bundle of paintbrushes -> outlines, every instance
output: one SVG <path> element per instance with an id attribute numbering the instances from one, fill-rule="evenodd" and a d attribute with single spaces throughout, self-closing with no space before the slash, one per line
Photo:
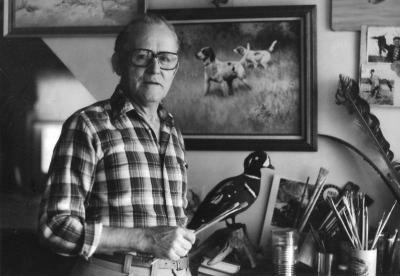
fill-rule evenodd
<path id="1" fill-rule="evenodd" d="M 303 232 L 304 229 L 310 217 L 310 216 L 314 209 L 318 200 L 320 197 L 324 187 L 327 176 L 329 172 L 328 170 L 322 167 L 321 167 L 317 178 L 316 183 L 314 186 L 314 190 L 306 206 L 304 211 L 299 220 L 297 225 L 296 225 L 299 232 Z M 308 183 L 308 179 L 307 182 L 305 186 L 305 189 L 307 189 Z M 303 197 L 305 193 L 303 193 L 302 200 L 303 202 L 304 198 Z"/>
<path id="2" fill-rule="evenodd" d="M 378 239 L 385 227 L 389 219 L 396 204 L 395 201 L 387 215 L 383 214 L 374 235 L 370 237 L 369 230 L 369 223 L 368 208 L 365 203 L 366 195 L 363 193 L 346 192 L 335 204 L 332 198 L 328 197 L 327 201 L 332 211 L 327 216 L 318 229 L 318 233 L 323 233 L 328 237 L 332 237 L 336 234 L 338 229 L 342 231 L 354 249 L 367 250 L 376 249 Z"/>

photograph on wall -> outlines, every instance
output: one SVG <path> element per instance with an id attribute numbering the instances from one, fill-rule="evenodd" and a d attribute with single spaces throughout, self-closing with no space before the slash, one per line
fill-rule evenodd
<path id="1" fill-rule="evenodd" d="M 400 61 L 400 27 L 386 26 L 367 26 L 367 62 L 378 62 L 391 63 Z"/>
<path id="2" fill-rule="evenodd" d="M 398 81 L 395 81 L 396 75 L 391 68 L 391 64 L 377 63 L 370 63 L 366 64 L 361 64 L 361 73 L 359 86 L 360 88 L 360 96 L 367 101 L 370 105 L 382 105 L 393 106 L 395 102 L 394 101 L 394 94 L 398 89 Z"/>
<path id="3" fill-rule="evenodd" d="M 400 1 L 396 0 L 332 0 L 332 29 L 338 31 L 359 31 L 362 25 L 394 25 L 400 26 L 400 18 L 399 14 L 400 6 Z"/>

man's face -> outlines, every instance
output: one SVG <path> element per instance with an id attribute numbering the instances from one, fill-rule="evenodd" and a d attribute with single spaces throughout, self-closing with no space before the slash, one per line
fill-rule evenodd
<path id="1" fill-rule="evenodd" d="M 127 61 L 124 72 L 121 74 L 122 79 L 121 81 L 124 87 L 128 88 L 128 96 L 134 99 L 139 104 L 143 106 L 154 104 L 158 105 L 167 94 L 171 85 L 177 69 L 171 70 L 165 70 L 161 69 L 157 59 L 153 59 L 151 63 L 146 67 L 139 67 L 132 64 L 130 60 Z M 163 52 L 169 52 L 176 53 L 178 49 L 177 42 L 172 32 L 164 25 L 158 24 L 156 25 L 140 25 L 140 30 L 133 33 L 134 36 L 130 42 L 127 50 L 129 52 L 135 49 L 147 49 L 153 51 L 154 53 Z M 126 56 L 129 60 L 130 55 Z"/>
<path id="2" fill-rule="evenodd" d="M 394 39 L 393 42 L 396 47 L 400 47 L 400 39 Z"/>

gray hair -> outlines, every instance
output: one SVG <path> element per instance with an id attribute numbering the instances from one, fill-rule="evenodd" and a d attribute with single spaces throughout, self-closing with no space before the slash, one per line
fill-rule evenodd
<path id="1" fill-rule="evenodd" d="M 136 28 L 141 25 L 163 25 L 167 27 L 171 32 L 175 38 L 177 45 L 179 49 L 179 40 L 175 30 L 174 26 L 171 24 L 163 17 L 155 14 L 147 13 L 140 16 L 132 20 L 129 24 L 124 27 L 118 35 L 116 39 L 114 48 L 114 52 L 117 53 L 123 52 L 127 50 L 126 47 L 130 37 L 137 29 Z"/>

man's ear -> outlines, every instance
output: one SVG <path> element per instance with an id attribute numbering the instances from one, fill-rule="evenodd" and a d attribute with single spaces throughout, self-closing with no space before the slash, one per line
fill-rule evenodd
<path id="1" fill-rule="evenodd" d="M 112 56 L 111 60 L 112 64 L 112 67 L 115 73 L 119 76 L 121 76 L 122 72 L 122 67 L 121 63 L 120 56 L 118 53 L 114 53 Z"/>

